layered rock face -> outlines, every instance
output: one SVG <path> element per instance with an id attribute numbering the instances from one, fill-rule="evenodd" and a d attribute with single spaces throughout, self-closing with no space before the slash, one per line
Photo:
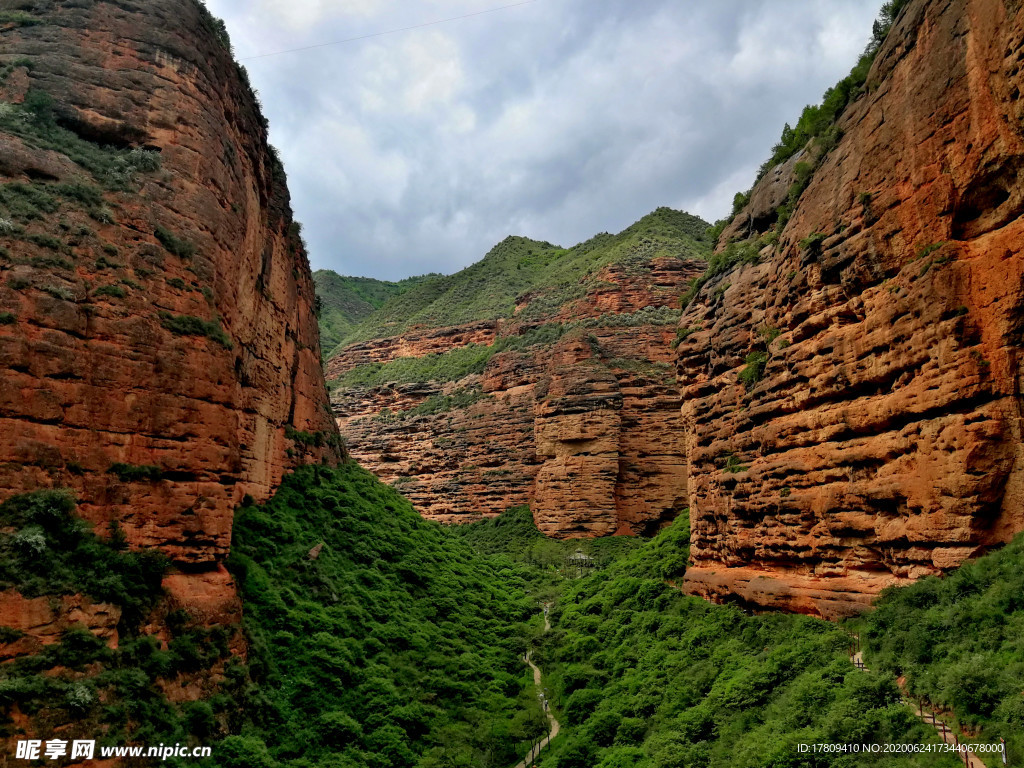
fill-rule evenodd
<path id="1" fill-rule="evenodd" d="M 759 261 L 710 281 L 680 321 L 690 332 L 678 349 L 693 535 L 687 590 L 700 595 L 829 616 L 857 612 L 883 587 L 955 567 L 967 558 L 1024 530 L 1024 456 L 1021 449 L 1021 347 L 1024 329 L 1024 125 L 1024 9 L 1000 0 L 918 0 L 905 9 L 875 61 L 864 95 L 848 107 L 839 124 L 843 136 L 817 169 L 776 245 L 767 244 Z M 767 175 L 732 228 L 732 236 L 755 235 L 772 227 L 779 185 L 789 186 L 793 169 Z"/>
<path id="2" fill-rule="evenodd" d="M 162 548 L 181 569 L 166 585 L 186 605 L 213 615 L 230 611 L 234 593 L 222 562 L 229 548 L 233 509 L 245 495 L 266 499 L 288 469 L 301 462 L 335 459 L 341 450 L 326 397 L 308 264 L 291 213 L 283 173 L 266 140 L 266 128 L 252 94 L 208 15 L 193 0 L 57 2 L 13 13 L 3 32 L 0 91 L 0 313 L 0 498 L 44 487 L 68 486 L 78 495 L 80 512 L 101 531 L 116 520 L 132 546 Z M 1 3 L 0 8 L 25 8 L 24 3 Z"/>
<path id="3" fill-rule="evenodd" d="M 689 280 L 703 272 L 703 261 L 657 258 L 629 268 L 614 264 L 603 269 L 586 296 L 566 303 L 543 327 L 549 334 L 544 340 L 495 353 L 481 371 L 452 381 L 339 388 L 332 399 L 352 456 L 407 496 L 425 517 L 445 522 L 467 522 L 496 515 L 513 505 L 530 504 L 540 531 L 557 538 L 650 532 L 672 519 L 685 503 L 686 484 L 678 398 L 671 365 L 677 298 Z M 512 319 L 456 327 L 413 331 L 401 336 L 350 346 L 329 362 L 328 371 L 340 374 L 370 360 L 379 363 L 456 351 L 473 342 L 483 349 L 497 343 L 528 339 L 542 327 Z"/>

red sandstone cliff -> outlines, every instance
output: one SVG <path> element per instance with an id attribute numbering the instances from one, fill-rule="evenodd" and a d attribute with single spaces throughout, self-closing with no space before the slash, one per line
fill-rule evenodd
<path id="1" fill-rule="evenodd" d="M 503 351 L 490 358 L 483 372 L 450 382 L 427 381 L 362 388 L 340 388 L 332 399 L 352 456 L 408 497 L 425 517 L 445 522 L 465 522 L 493 516 L 514 505 L 530 504 L 539 529 L 556 538 L 651 532 L 674 517 L 684 504 L 686 487 L 678 396 L 670 369 L 675 328 L 657 321 L 662 315 L 652 309 L 678 307 L 678 297 L 689 280 L 703 272 L 703 262 L 660 257 L 635 265 L 612 264 L 598 272 L 587 295 L 564 304 L 547 323 L 562 324 L 557 341 Z M 364 364 L 441 354 L 472 344 L 487 346 L 526 334 L 538 325 L 510 319 L 443 328 L 414 330 L 400 336 L 350 345 L 328 362 L 329 379 Z M 476 392 L 471 402 L 424 410 L 426 405 L 459 393 Z M 531 301 L 525 296 L 520 311 Z"/>
<path id="2" fill-rule="evenodd" d="M 55 2 L 20 14 L 31 23 L 5 23 L 0 64 L 0 358 L 0 499 L 37 488 L 67 486 L 76 491 L 81 513 L 101 531 L 117 520 L 132 546 L 161 548 L 183 569 L 167 578 L 166 588 L 191 611 L 212 617 L 236 614 L 235 594 L 222 564 L 229 547 L 233 509 L 246 494 L 264 500 L 294 464 L 337 457 L 340 451 L 324 388 L 309 267 L 291 215 L 282 169 L 269 147 L 256 101 L 205 12 L 192 0 L 129 1 L 114 3 Z"/>
<path id="3" fill-rule="evenodd" d="M 818 168 L 776 245 L 766 248 L 758 265 L 743 266 L 709 282 L 681 320 L 681 327 L 695 329 L 678 347 L 692 522 L 692 562 L 685 581 L 691 593 L 832 616 L 856 612 L 886 585 L 941 572 L 1024 529 L 1024 454 L 1021 447 L 1021 350 L 1024 321 L 1024 138 L 1024 9 L 1003 0 L 915 0 L 904 10 L 875 61 L 864 93 L 839 120 L 843 137 Z M 764 178 L 727 236 L 756 235 L 773 224 L 772 208 L 785 197 L 791 168 Z M 738 378 L 750 353 L 767 352 L 763 375 L 748 388 Z"/>

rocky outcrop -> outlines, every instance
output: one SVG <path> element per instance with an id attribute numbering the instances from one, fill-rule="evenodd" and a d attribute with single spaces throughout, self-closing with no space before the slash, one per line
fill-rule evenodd
<path id="1" fill-rule="evenodd" d="M 121 609 L 116 605 L 94 602 L 82 595 L 65 595 L 58 597 L 40 597 L 27 599 L 14 590 L 0 591 L 0 626 L 7 628 L 7 633 L 16 636 L 0 643 L 0 661 L 23 655 L 38 653 L 43 647 L 60 641 L 62 633 L 73 627 L 83 627 L 105 641 L 111 647 L 116 648 L 118 644 L 117 624 L 121 616 Z"/>
<path id="2" fill-rule="evenodd" d="M 134 547 L 159 547 L 181 568 L 166 585 L 181 604 L 218 617 L 230 614 L 235 591 L 222 564 L 229 548 L 233 510 L 244 496 L 267 499 L 287 470 L 304 461 L 333 460 L 341 451 L 325 393 L 309 266 L 291 214 L 283 171 L 270 147 L 256 101 L 209 14 L 194 0 L 22 4 L 5 27 L 0 69 L 0 314 L 0 498 L 45 487 L 70 486 L 79 498 L 79 511 L 102 532 L 115 520 Z"/>
<path id="3" fill-rule="evenodd" d="M 646 533 L 673 519 L 685 502 L 685 476 L 678 396 L 672 377 L 674 325 L 654 321 L 675 304 L 687 283 L 703 271 L 703 262 L 661 257 L 638 264 L 604 267 L 587 295 L 564 305 L 545 327 L 556 328 L 557 339 L 493 354 L 481 373 L 446 382 L 431 381 L 362 388 L 338 388 L 332 400 L 352 456 L 407 496 L 425 517 L 445 522 L 467 522 L 498 514 L 511 506 L 530 503 L 538 528 L 554 538 Z M 372 343 L 373 350 L 391 350 L 374 361 L 445 353 L 471 342 L 485 346 L 527 336 L 537 326 L 512 319 L 413 333 Z M 343 370 L 370 348 L 361 343 L 343 351 L 329 363 L 329 370 Z M 480 336 L 493 333 L 489 343 Z"/>
<path id="4" fill-rule="evenodd" d="M 484 321 L 473 324 L 435 329 L 417 329 L 401 336 L 376 339 L 347 346 L 329 359 L 326 365 L 327 378 L 334 379 L 358 366 L 376 363 L 386 363 L 401 357 L 422 357 L 432 354 L 442 354 L 454 348 L 471 344 L 492 345 L 497 337 L 499 321 Z"/>
<path id="5" fill-rule="evenodd" d="M 1024 529 L 1024 454 L 1021 447 L 1021 347 L 1024 335 L 1024 113 L 1019 96 L 1024 84 L 1024 9 L 1000 0 L 916 0 L 905 8 L 874 63 L 866 89 L 840 118 L 841 141 L 821 162 L 775 246 L 768 243 L 759 264 L 743 266 L 710 281 L 680 321 L 691 332 L 678 347 L 693 537 L 686 589 L 703 596 L 832 616 L 854 613 L 884 586 L 943 572 Z M 747 211 L 742 226 L 768 228 L 768 216 Z M 755 188 L 752 200 L 770 199 Z"/>

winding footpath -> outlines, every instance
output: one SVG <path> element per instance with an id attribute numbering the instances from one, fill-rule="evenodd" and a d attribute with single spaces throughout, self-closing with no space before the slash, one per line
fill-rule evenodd
<path id="1" fill-rule="evenodd" d="M 937 718 L 934 712 L 930 712 L 917 703 L 903 695 L 902 701 L 911 707 L 917 717 L 923 722 L 932 726 L 936 731 L 944 743 L 958 746 L 962 745 L 954 731 Z M 972 751 L 968 749 L 959 753 L 964 763 L 967 768 L 987 768 L 986 764 Z M 862 651 L 857 651 L 853 656 L 853 664 L 862 671 L 869 671 L 864 663 Z M 903 691 L 901 686 L 901 696 Z"/>
<path id="2" fill-rule="evenodd" d="M 545 700 L 543 693 L 542 671 L 531 661 L 529 652 L 525 655 L 525 660 L 533 672 L 534 682 L 542 708 L 548 719 L 550 728 L 549 733 L 535 745 L 531 749 L 528 755 L 514 768 L 530 768 L 539 754 L 559 733 L 560 725 L 551 711 L 549 702 Z M 549 612 L 550 604 L 545 604 L 544 609 L 544 633 L 550 631 L 551 627 L 549 619 Z"/>

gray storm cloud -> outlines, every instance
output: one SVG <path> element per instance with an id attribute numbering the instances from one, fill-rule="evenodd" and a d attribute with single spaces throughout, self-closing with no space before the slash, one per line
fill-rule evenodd
<path id="1" fill-rule="evenodd" d="M 224 19 L 271 122 L 271 138 L 284 157 L 297 217 L 304 223 L 313 267 L 390 280 L 431 271 L 452 272 L 477 260 L 506 235 L 517 234 L 569 245 L 602 231 L 618 231 L 659 205 L 681 208 L 712 220 L 727 214 L 734 193 L 748 187 L 784 126 L 850 70 L 866 42 L 881 0 L 545 0 L 436 25 L 330 46 L 259 58 L 248 57 L 425 23 L 508 4 L 484 0 L 209 0 L 210 10 Z"/>

